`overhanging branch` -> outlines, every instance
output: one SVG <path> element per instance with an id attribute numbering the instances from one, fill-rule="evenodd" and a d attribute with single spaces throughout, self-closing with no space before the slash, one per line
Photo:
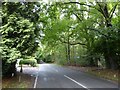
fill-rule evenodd
<path id="1" fill-rule="evenodd" d="M 93 28 L 85 28 L 88 29 L 93 30 L 98 32 L 100 34 L 106 37 L 106 38 L 110 37 L 108 35 L 104 34 L 101 32 L 100 31 L 100 30 Z"/>
<path id="2" fill-rule="evenodd" d="M 89 7 L 93 7 L 93 6 L 83 3 L 78 2 L 74 2 L 70 1 L 71 2 L 66 2 L 62 4 L 75 4 L 84 5 Z"/>
<path id="3" fill-rule="evenodd" d="M 110 20 L 113 16 L 113 12 L 114 13 L 116 8 L 118 4 L 118 2 L 112 9 L 110 12 L 110 18 L 109 16 Z"/>
<path id="4" fill-rule="evenodd" d="M 78 45 L 76 44 L 82 45 L 86 45 L 86 44 L 79 42 L 70 42 L 69 44 L 72 45 Z M 60 40 L 59 38 L 60 42 L 68 44 L 68 43 L 68 42 L 61 39 Z"/>
<path id="5" fill-rule="evenodd" d="M 77 4 L 87 6 L 93 8 L 94 8 L 99 11 L 101 11 L 93 5 L 89 5 L 84 3 L 76 2 L 75 2 L 69 1 L 71 2 L 66 2 L 62 4 Z"/>
<path id="6" fill-rule="evenodd" d="M 79 19 L 77 20 L 82 21 L 82 20 L 76 13 L 72 13 Z"/>

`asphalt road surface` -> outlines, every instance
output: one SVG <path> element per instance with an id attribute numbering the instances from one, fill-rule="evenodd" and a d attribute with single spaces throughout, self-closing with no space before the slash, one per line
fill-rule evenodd
<path id="1" fill-rule="evenodd" d="M 67 68 L 52 64 L 40 64 L 38 68 L 34 69 L 24 69 L 24 73 L 30 74 L 32 74 L 30 75 L 35 77 L 34 85 L 33 88 L 62 88 L 69 90 L 69 89 L 71 90 L 72 88 L 72 90 L 76 89 L 83 90 L 119 90 L 118 88 L 118 84 L 113 83 L 110 81 L 109 81 L 102 79 L 99 78 L 83 72 L 76 70 L 72 70 L 74 69 Z M 60 89 L 62 90 L 64 89 Z"/>

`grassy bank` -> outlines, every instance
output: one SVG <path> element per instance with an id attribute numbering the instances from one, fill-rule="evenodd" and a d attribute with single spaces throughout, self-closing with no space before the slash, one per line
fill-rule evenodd
<path id="1" fill-rule="evenodd" d="M 81 67 L 71 66 L 67 66 L 70 68 L 78 70 L 89 73 L 90 74 L 95 75 L 95 76 L 109 80 L 110 80 L 117 83 L 120 82 L 119 80 L 120 78 L 119 70 L 103 69 L 100 69 L 96 67 Z"/>
<path id="2" fill-rule="evenodd" d="M 33 88 L 34 78 L 35 80 L 35 78 L 29 75 L 20 73 L 17 73 L 17 76 L 13 77 L 9 77 L 5 78 L 2 79 L 2 88 Z"/>

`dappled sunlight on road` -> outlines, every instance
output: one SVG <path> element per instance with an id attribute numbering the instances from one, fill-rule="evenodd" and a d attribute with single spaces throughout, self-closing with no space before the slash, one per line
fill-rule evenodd
<path id="1" fill-rule="evenodd" d="M 37 67 L 33 67 L 26 65 L 24 65 L 23 68 L 23 73 L 27 74 L 36 75 L 38 73 L 39 69 L 39 64 Z M 20 72 L 21 67 L 17 67 L 17 71 Z"/>

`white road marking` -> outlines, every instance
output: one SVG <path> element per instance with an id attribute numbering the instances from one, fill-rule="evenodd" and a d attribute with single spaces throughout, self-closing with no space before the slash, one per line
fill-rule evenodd
<path id="1" fill-rule="evenodd" d="M 37 75 L 35 80 L 34 87 L 35 88 L 36 88 L 38 77 L 38 75 Z"/>
<path id="2" fill-rule="evenodd" d="M 38 77 L 38 72 L 36 73 L 37 75 L 35 79 L 34 88 L 36 88 Z"/>
<path id="3" fill-rule="evenodd" d="M 86 89 L 89 90 L 91 89 L 89 89 L 85 86 L 83 85 L 71 78 L 66 75 L 63 76 L 74 82 L 80 86 L 81 86 Z"/>

